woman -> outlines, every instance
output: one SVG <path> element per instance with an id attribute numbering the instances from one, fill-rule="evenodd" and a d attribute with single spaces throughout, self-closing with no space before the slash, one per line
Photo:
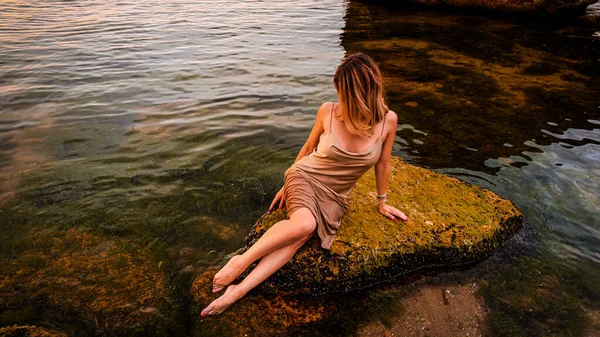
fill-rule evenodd
<path id="1" fill-rule="evenodd" d="M 294 164 L 285 172 L 285 183 L 272 202 L 270 209 L 278 202 L 281 209 L 285 202 L 288 218 L 273 225 L 251 248 L 241 255 L 235 256 L 214 276 L 213 293 L 226 288 L 226 292 L 202 311 L 202 316 L 219 314 L 287 263 L 301 246 L 316 232 L 321 240 L 321 246 L 326 249 L 330 248 L 342 217 L 347 210 L 349 195 L 356 182 L 370 167 L 375 166 L 377 197 L 377 203 L 380 213 L 394 220 L 398 218 L 407 221 L 407 215 L 386 203 L 386 187 L 389 175 L 391 153 L 397 126 L 397 114 L 387 109 L 383 98 L 383 84 L 379 69 L 374 61 L 366 55 L 359 53 L 347 57 L 338 68 L 334 77 L 339 103 L 324 103 L 318 111 L 315 124 L 305 144 L 299 153 Z M 229 284 L 258 258 L 262 258 L 258 265 L 241 283 L 234 285 Z"/>

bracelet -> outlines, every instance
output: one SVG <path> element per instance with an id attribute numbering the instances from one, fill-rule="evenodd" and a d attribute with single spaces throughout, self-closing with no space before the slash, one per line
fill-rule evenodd
<path id="1" fill-rule="evenodd" d="M 380 199 L 382 200 L 378 200 L 377 205 L 380 205 L 385 203 L 386 201 L 386 199 Z"/>
<path id="2" fill-rule="evenodd" d="M 384 195 L 378 195 L 378 194 L 376 195 L 378 200 L 382 200 L 386 199 L 387 195 L 387 193 L 382 194 Z"/>

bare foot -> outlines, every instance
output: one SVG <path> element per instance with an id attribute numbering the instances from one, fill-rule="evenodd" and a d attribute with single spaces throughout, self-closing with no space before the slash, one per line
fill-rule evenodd
<path id="1" fill-rule="evenodd" d="M 215 315 L 219 314 L 227 309 L 231 305 L 237 301 L 238 299 L 242 297 L 238 292 L 233 290 L 238 286 L 236 285 L 231 285 L 227 287 L 227 288 L 224 294 L 220 297 L 215 300 L 211 303 L 201 312 L 201 316 L 211 315 Z"/>
<path id="2" fill-rule="evenodd" d="M 213 281 L 213 293 L 219 292 L 232 282 L 242 273 L 245 268 L 239 264 L 239 260 L 240 256 L 237 255 L 232 257 L 224 267 L 218 272 L 216 274 Z"/>

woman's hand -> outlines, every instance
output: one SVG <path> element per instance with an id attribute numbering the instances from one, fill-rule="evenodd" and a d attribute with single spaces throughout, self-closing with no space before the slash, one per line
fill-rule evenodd
<path id="1" fill-rule="evenodd" d="M 278 200 L 279 202 L 279 209 L 283 208 L 283 207 L 285 200 L 284 188 L 282 187 L 278 193 L 277 193 L 272 202 L 269 208 L 269 211 L 271 211 Z"/>
<path id="2" fill-rule="evenodd" d="M 387 203 L 381 202 L 383 203 L 379 203 L 378 208 L 379 208 L 379 212 L 385 216 L 393 220 L 397 220 L 397 218 L 399 218 L 405 221 L 408 221 L 408 217 L 405 214 L 394 207 L 386 204 Z"/>

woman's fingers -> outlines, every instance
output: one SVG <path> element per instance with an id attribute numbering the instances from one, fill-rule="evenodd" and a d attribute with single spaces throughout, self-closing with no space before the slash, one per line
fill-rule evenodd
<path id="1" fill-rule="evenodd" d="M 399 218 L 405 221 L 408 221 L 408 217 L 402 212 L 395 208 L 395 207 L 387 205 L 384 205 L 383 209 L 384 210 L 380 209 L 380 212 L 385 216 L 393 220 L 397 220 L 397 218 Z"/>
<path id="2" fill-rule="evenodd" d="M 269 208 L 269 212 L 270 211 L 274 208 L 275 204 L 279 201 L 279 209 L 281 209 L 283 207 L 285 199 L 285 195 L 282 188 L 276 195 L 273 200 Z"/>
<path id="3" fill-rule="evenodd" d="M 386 205 L 384 209 L 385 212 L 384 215 L 389 218 L 393 220 L 397 220 L 396 219 L 390 210 L 390 207 Z"/>
<path id="4" fill-rule="evenodd" d="M 393 207 L 391 207 L 392 209 L 392 214 L 401 219 L 405 221 L 408 221 L 408 218 L 404 213 L 397 209 Z"/>
<path id="5" fill-rule="evenodd" d="M 391 218 L 389 219 L 395 220 L 395 218 L 389 211 L 389 206 L 387 205 L 382 205 L 384 206 L 379 208 L 379 212 L 386 217 Z"/>
<path id="6" fill-rule="evenodd" d="M 269 210 L 272 210 L 275 204 L 277 203 L 278 199 L 280 199 L 280 193 L 282 192 L 278 192 L 274 198 L 269 208 Z"/>

